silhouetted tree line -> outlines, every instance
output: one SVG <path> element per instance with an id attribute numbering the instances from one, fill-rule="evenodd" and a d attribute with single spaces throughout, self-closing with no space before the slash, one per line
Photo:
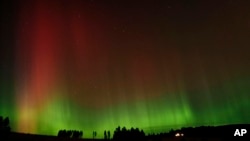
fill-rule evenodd
<path id="1" fill-rule="evenodd" d="M 83 134 L 83 132 L 82 131 L 72 130 L 59 130 L 58 135 L 58 137 L 69 138 L 82 138 Z"/>
<path id="2" fill-rule="evenodd" d="M 205 127 L 206 126 L 203 126 L 199 127 L 182 127 L 184 128 L 174 130 L 172 129 L 168 132 L 161 133 L 155 134 L 151 134 L 147 135 L 147 139 L 153 141 L 158 141 L 163 139 L 164 138 L 171 138 L 175 137 L 178 138 L 182 138 L 184 140 L 188 137 L 199 137 L 201 138 L 206 137 L 210 137 L 214 136 L 215 137 L 219 137 L 215 135 L 217 135 L 221 133 L 222 132 L 214 129 L 216 128 L 213 128 L 209 126 Z M 210 130 L 215 130 L 213 131 Z M 215 131 L 216 131 L 217 132 L 213 132 Z"/>
<path id="3" fill-rule="evenodd" d="M 191 127 L 184 127 L 180 129 L 174 130 L 172 129 L 167 133 L 151 134 L 147 135 L 147 139 L 152 141 L 156 141 L 161 140 L 164 138 L 169 138 L 175 137 L 180 138 L 183 140 L 185 140 L 185 138 L 197 138 L 205 139 L 211 137 L 217 137 L 224 138 L 233 137 L 235 130 L 235 129 L 239 129 L 243 128 L 246 129 L 250 129 L 250 124 L 238 124 L 240 125 L 235 124 L 237 125 L 233 125 L 215 126 L 209 126 Z M 247 137 L 247 135 L 244 136 Z"/>
<path id="4" fill-rule="evenodd" d="M 10 122 L 8 117 L 4 118 L 1 116 L 0 117 L 0 135 L 6 135 L 10 133 L 11 129 L 9 123 L 10 125 Z"/>
<path id="5" fill-rule="evenodd" d="M 123 127 L 122 130 L 119 125 L 114 132 L 113 139 L 114 140 L 124 141 L 131 140 L 144 140 L 145 138 L 145 134 L 143 130 L 139 130 L 139 128 L 133 128 L 133 127 L 129 130 L 125 128 L 127 127 Z"/>
<path id="6" fill-rule="evenodd" d="M 154 133 L 149 134 L 146 136 L 147 140 L 156 141 L 160 141 L 164 138 L 170 138 L 175 137 L 176 132 L 177 133 L 181 133 L 180 130 L 175 130 L 171 129 L 169 132 L 159 133 L 156 134 Z"/>

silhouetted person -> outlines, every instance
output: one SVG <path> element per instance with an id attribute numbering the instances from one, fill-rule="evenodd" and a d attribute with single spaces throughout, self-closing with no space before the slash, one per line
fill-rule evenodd
<path id="1" fill-rule="evenodd" d="M 108 136 L 107 134 L 108 137 L 106 138 L 110 139 L 110 131 L 108 131 Z"/>
<path id="2" fill-rule="evenodd" d="M 93 131 L 93 137 L 94 139 L 97 135 L 97 132 L 95 131 Z"/>
<path id="3" fill-rule="evenodd" d="M 107 134 L 105 129 L 104 134 L 104 138 L 106 141 L 107 137 Z"/>

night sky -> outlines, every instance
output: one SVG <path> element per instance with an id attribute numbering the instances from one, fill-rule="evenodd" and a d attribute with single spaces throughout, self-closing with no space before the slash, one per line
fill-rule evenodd
<path id="1" fill-rule="evenodd" d="M 143 129 L 146 133 L 167 131 L 171 128 L 175 128 L 191 126 L 231 124 L 238 123 L 250 123 L 250 2 L 242 0 L 154 0 L 149 1 L 97 0 L 28 0 L 13 1 L 5 0 L 0 2 L 0 34 L 0 115 L 10 117 L 12 130 L 20 132 L 52 135 L 56 135 L 59 129 L 83 130 L 85 137 L 91 137 L 93 131 L 97 131 L 97 137 L 103 137 L 104 130 L 113 131 L 117 126 L 136 127 Z"/>

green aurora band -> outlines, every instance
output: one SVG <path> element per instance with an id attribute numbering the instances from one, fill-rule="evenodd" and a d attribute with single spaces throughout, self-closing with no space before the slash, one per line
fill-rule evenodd
<path id="1" fill-rule="evenodd" d="M 188 101 L 184 96 L 188 93 L 184 91 L 174 94 L 181 96 L 178 98 L 160 97 L 156 99 L 132 102 L 126 102 L 96 110 L 92 110 L 88 108 L 85 108 L 70 101 L 65 98 L 61 98 L 57 97 L 50 99 L 48 103 L 46 103 L 42 111 L 38 113 L 37 118 L 31 118 L 32 120 L 31 124 L 36 124 L 36 128 L 34 133 L 52 135 L 56 135 L 59 129 L 69 129 L 84 130 L 84 137 L 92 137 L 92 131 L 98 131 L 98 137 L 101 138 L 104 130 L 109 130 L 113 132 L 115 128 L 119 125 L 122 127 L 124 126 L 128 128 L 135 127 L 139 127 L 147 133 L 155 133 L 168 131 L 172 128 L 176 129 L 183 127 L 207 125 L 218 125 L 240 123 L 245 122 L 249 122 L 249 113 L 247 113 L 249 105 L 249 100 L 247 94 L 249 92 L 249 88 L 245 87 L 247 83 L 243 81 L 243 85 L 239 83 L 237 89 L 236 88 L 237 84 L 233 84 L 236 87 L 230 87 L 232 84 L 228 84 L 221 88 L 210 92 L 215 94 L 219 94 L 224 91 L 229 92 L 232 97 L 225 97 L 224 101 L 216 102 L 218 104 L 213 104 L 213 101 L 208 99 L 204 101 L 203 95 L 201 98 L 203 101 L 199 109 L 192 108 Z M 11 126 L 15 129 L 17 125 L 14 120 L 18 120 L 18 114 L 15 112 L 11 112 L 14 108 L 8 108 L 10 104 L 5 104 L 5 108 L 1 108 L 0 113 L 5 116 L 9 116 L 11 120 Z M 236 94 L 245 92 L 245 96 Z M 203 91 L 200 93 L 205 93 L 208 91 Z M 237 95 L 237 98 L 232 96 Z"/>
<path id="2" fill-rule="evenodd" d="M 147 133 L 167 132 L 171 129 L 193 126 L 233 124 L 242 123 L 250 123 L 250 74 L 249 35 L 249 22 L 246 17 L 248 12 L 241 12 L 242 9 L 249 10 L 246 4 L 234 8 L 226 7 L 220 8 L 218 3 L 208 14 L 204 11 L 195 12 L 180 3 L 176 4 L 179 8 L 177 13 L 174 8 L 161 8 L 171 10 L 166 12 L 169 16 L 160 13 L 151 15 L 145 9 L 145 16 L 136 9 L 130 8 L 133 17 L 128 15 L 120 18 L 128 12 L 113 8 L 103 3 L 96 2 L 96 7 L 84 1 L 76 1 L 71 3 L 45 0 L 28 2 L 23 1 L 12 7 L 11 19 L 3 14 L 9 15 L 9 10 L 3 10 L 2 19 L 12 24 L 1 24 L 6 33 L 1 40 L 1 46 L 7 47 L 0 54 L 0 115 L 10 118 L 12 131 L 36 134 L 55 135 L 62 129 L 82 130 L 85 138 L 91 138 L 93 131 L 97 131 L 97 138 L 103 138 L 104 130 L 114 131 L 118 126 L 129 128 L 136 127 L 142 129 Z M 180 23 L 186 17 L 190 17 L 189 24 Z M 122 20 L 134 22 L 123 27 Z M 195 13 L 203 13 L 204 17 L 197 18 Z M 144 22 L 149 18 L 152 26 Z M 171 17 L 179 17 L 180 19 L 171 19 Z M 144 7 L 151 8 L 151 4 Z M 164 6 L 158 3 L 159 7 Z"/>

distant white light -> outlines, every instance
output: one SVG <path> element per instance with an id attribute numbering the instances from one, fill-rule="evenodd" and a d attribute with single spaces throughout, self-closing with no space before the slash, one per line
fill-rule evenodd
<path id="1" fill-rule="evenodd" d="M 180 133 L 176 133 L 175 136 L 178 137 L 180 136 Z"/>
<path id="2" fill-rule="evenodd" d="M 184 136 L 184 134 L 182 133 L 176 133 L 175 136 L 177 137 Z"/>

